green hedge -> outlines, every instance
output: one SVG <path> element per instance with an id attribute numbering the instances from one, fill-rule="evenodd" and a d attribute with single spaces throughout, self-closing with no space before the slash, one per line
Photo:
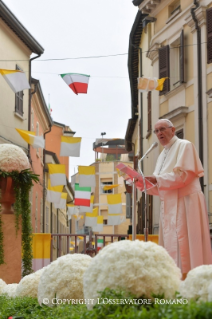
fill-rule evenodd
<path id="1" fill-rule="evenodd" d="M 62 304 L 51 308 L 44 305 L 40 306 L 36 299 L 28 297 L 7 298 L 6 296 L 0 296 L 0 319 L 7 319 L 10 315 L 14 318 L 33 319 L 60 319 L 58 318 L 67 319 L 107 319 L 111 318 L 118 319 L 144 319 L 148 318 L 157 319 L 212 319 L 212 302 L 202 303 L 198 303 L 193 301 L 186 304 L 149 304 L 141 305 L 134 301 L 135 297 L 122 291 L 116 291 L 107 289 L 102 293 L 98 303 L 91 311 L 87 310 L 86 304 L 77 304 L 73 305 L 69 304 Z M 117 305 L 117 299 L 119 303 L 123 299 L 125 303 L 128 302 L 131 304 L 118 304 Z M 158 302 L 165 302 L 162 296 L 157 299 Z M 116 304 L 109 304 L 109 300 L 116 303 Z M 145 298 L 139 301 L 143 303 Z"/>

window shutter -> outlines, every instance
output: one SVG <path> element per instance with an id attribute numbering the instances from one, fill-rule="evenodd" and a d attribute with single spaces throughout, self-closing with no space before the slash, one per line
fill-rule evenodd
<path id="1" fill-rule="evenodd" d="M 15 95 L 15 112 L 16 112 L 22 116 L 23 116 L 23 98 L 24 94 L 23 91 L 19 91 L 21 92 L 17 92 Z M 16 66 L 16 70 L 21 70 L 19 66 L 17 64 Z"/>
<path id="2" fill-rule="evenodd" d="M 162 92 L 161 90 L 159 94 L 162 95 L 170 91 L 170 76 L 169 59 L 169 47 L 168 45 L 159 49 L 159 78 L 169 77 L 168 78 L 164 83 L 163 90 Z"/>
<path id="3" fill-rule="evenodd" d="M 131 194 L 127 193 L 126 194 L 126 218 L 132 218 L 132 199 Z"/>
<path id="4" fill-rule="evenodd" d="M 151 132 L 152 128 L 151 117 L 151 91 L 149 91 L 147 96 L 148 100 L 148 132 Z"/>
<path id="5" fill-rule="evenodd" d="M 184 74 L 184 30 L 182 30 L 180 37 L 180 83 L 185 83 Z"/>
<path id="6" fill-rule="evenodd" d="M 208 8 L 210 9 L 206 10 L 207 24 L 207 64 L 212 63 L 212 8 Z"/>
<path id="7" fill-rule="evenodd" d="M 184 138 L 184 134 L 183 129 L 180 129 L 180 130 L 176 132 L 176 136 L 181 139 L 182 139 Z"/>
<path id="8" fill-rule="evenodd" d="M 134 169 L 137 170 L 138 166 L 138 156 L 134 156 L 133 163 L 134 161 Z"/>

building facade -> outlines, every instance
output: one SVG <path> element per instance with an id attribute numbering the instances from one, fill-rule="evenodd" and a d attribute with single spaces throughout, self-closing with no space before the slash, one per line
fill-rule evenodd
<path id="1" fill-rule="evenodd" d="M 211 101 L 212 69 L 212 1 L 183 1 L 179 0 L 156 1 L 152 2 L 148 0 L 142 1 L 133 0 L 133 4 L 138 6 L 137 21 L 133 25 L 129 50 L 135 54 L 129 57 L 129 70 L 131 81 L 132 96 L 137 98 L 137 118 L 136 114 L 136 102 L 132 103 L 132 119 L 130 119 L 126 134 L 126 142 L 130 150 L 130 143 L 137 140 L 137 152 L 140 158 L 157 138 L 153 133 L 154 125 L 158 119 L 163 118 L 171 120 L 176 128 L 176 135 L 180 138 L 184 138 L 190 141 L 195 145 L 204 168 L 205 174 L 201 182 L 207 204 L 210 226 L 212 222 L 212 160 L 211 121 L 212 105 Z M 136 92 L 136 77 L 142 76 L 155 78 L 169 77 L 166 81 L 162 92 L 155 91 L 144 93 Z M 157 158 L 163 147 L 159 146 L 143 161 L 143 169 L 145 176 L 153 173 Z M 159 200 L 154 197 L 152 206 L 153 222 L 152 231 L 157 233 L 159 216 Z M 142 49 L 142 58 L 138 57 Z"/>

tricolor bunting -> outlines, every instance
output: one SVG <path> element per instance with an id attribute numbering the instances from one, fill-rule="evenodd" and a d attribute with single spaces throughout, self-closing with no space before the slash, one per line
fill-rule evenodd
<path id="1" fill-rule="evenodd" d="M 118 214 L 122 213 L 122 203 L 121 194 L 109 194 L 111 195 L 107 195 L 108 211 L 109 214 Z"/>
<path id="2" fill-rule="evenodd" d="M 138 78 L 138 89 L 140 92 L 144 92 L 156 90 L 161 91 L 163 90 L 163 86 L 164 82 L 167 78 L 168 77 L 159 79 L 155 78 L 143 77 L 142 78 Z"/>
<path id="3" fill-rule="evenodd" d="M 78 166 L 79 180 L 79 186 L 82 187 L 94 187 L 96 186 L 95 173 L 95 166 Z"/>
<path id="4" fill-rule="evenodd" d="M 80 155 L 81 139 L 83 138 L 79 137 L 75 137 L 61 136 L 61 143 L 60 156 L 64 156 L 79 157 Z"/>
<path id="5" fill-rule="evenodd" d="M 87 94 L 88 85 L 89 81 L 90 75 L 81 74 L 75 73 L 67 73 L 65 74 L 60 74 L 62 78 L 68 86 L 72 89 L 75 94 L 83 93 Z"/>
<path id="6" fill-rule="evenodd" d="M 90 207 L 80 206 L 79 207 L 79 213 L 81 213 L 92 212 L 93 210 L 94 196 L 95 195 L 91 195 L 90 202 Z"/>
<path id="7" fill-rule="evenodd" d="M 98 252 L 102 247 L 103 249 L 104 241 L 104 240 L 99 238 L 97 240 L 97 248 Z"/>
<path id="8" fill-rule="evenodd" d="M 14 70 L 0 69 L 0 73 L 13 91 L 15 93 L 22 91 L 25 89 L 30 89 L 30 86 L 26 77 L 25 73 L 20 70 Z"/>
<path id="9" fill-rule="evenodd" d="M 53 203 L 59 203 L 61 196 L 62 191 L 63 189 L 63 185 L 57 186 L 53 186 L 55 187 L 51 186 L 50 178 L 49 180 L 48 178 L 47 198 L 46 196 L 46 199 L 47 201 Z"/>
<path id="10" fill-rule="evenodd" d="M 67 194 L 68 193 L 61 193 L 61 197 L 59 202 L 58 203 L 54 203 L 55 208 L 65 209 L 66 208 Z"/>
<path id="11" fill-rule="evenodd" d="M 97 216 L 97 226 L 93 226 L 92 229 L 94 232 L 99 232 L 103 231 L 103 216 L 99 215 L 101 216 Z"/>
<path id="12" fill-rule="evenodd" d="M 91 187 L 80 187 L 79 184 L 76 183 L 75 186 L 75 200 L 74 202 L 75 206 L 85 206 L 90 207 L 91 189 Z"/>
<path id="13" fill-rule="evenodd" d="M 94 208 L 92 213 L 86 213 L 85 216 L 85 226 L 92 227 L 97 226 L 98 209 L 99 208 Z"/>
<path id="14" fill-rule="evenodd" d="M 35 132 L 29 131 L 18 129 L 16 127 L 16 130 L 24 140 L 34 148 L 45 148 L 45 141 L 43 137 L 44 136 L 35 136 Z"/>
<path id="15" fill-rule="evenodd" d="M 52 186 L 65 185 L 67 184 L 66 180 L 65 169 L 65 165 L 63 164 L 48 164 L 49 172 L 51 183 Z"/>

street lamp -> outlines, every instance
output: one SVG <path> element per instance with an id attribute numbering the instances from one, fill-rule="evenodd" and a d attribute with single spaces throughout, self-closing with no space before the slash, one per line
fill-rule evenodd
<path id="1" fill-rule="evenodd" d="M 106 132 L 102 132 L 101 134 L 102 138 L 102 162 L 103 160 L 103 136 L 106 135 Z"/>

